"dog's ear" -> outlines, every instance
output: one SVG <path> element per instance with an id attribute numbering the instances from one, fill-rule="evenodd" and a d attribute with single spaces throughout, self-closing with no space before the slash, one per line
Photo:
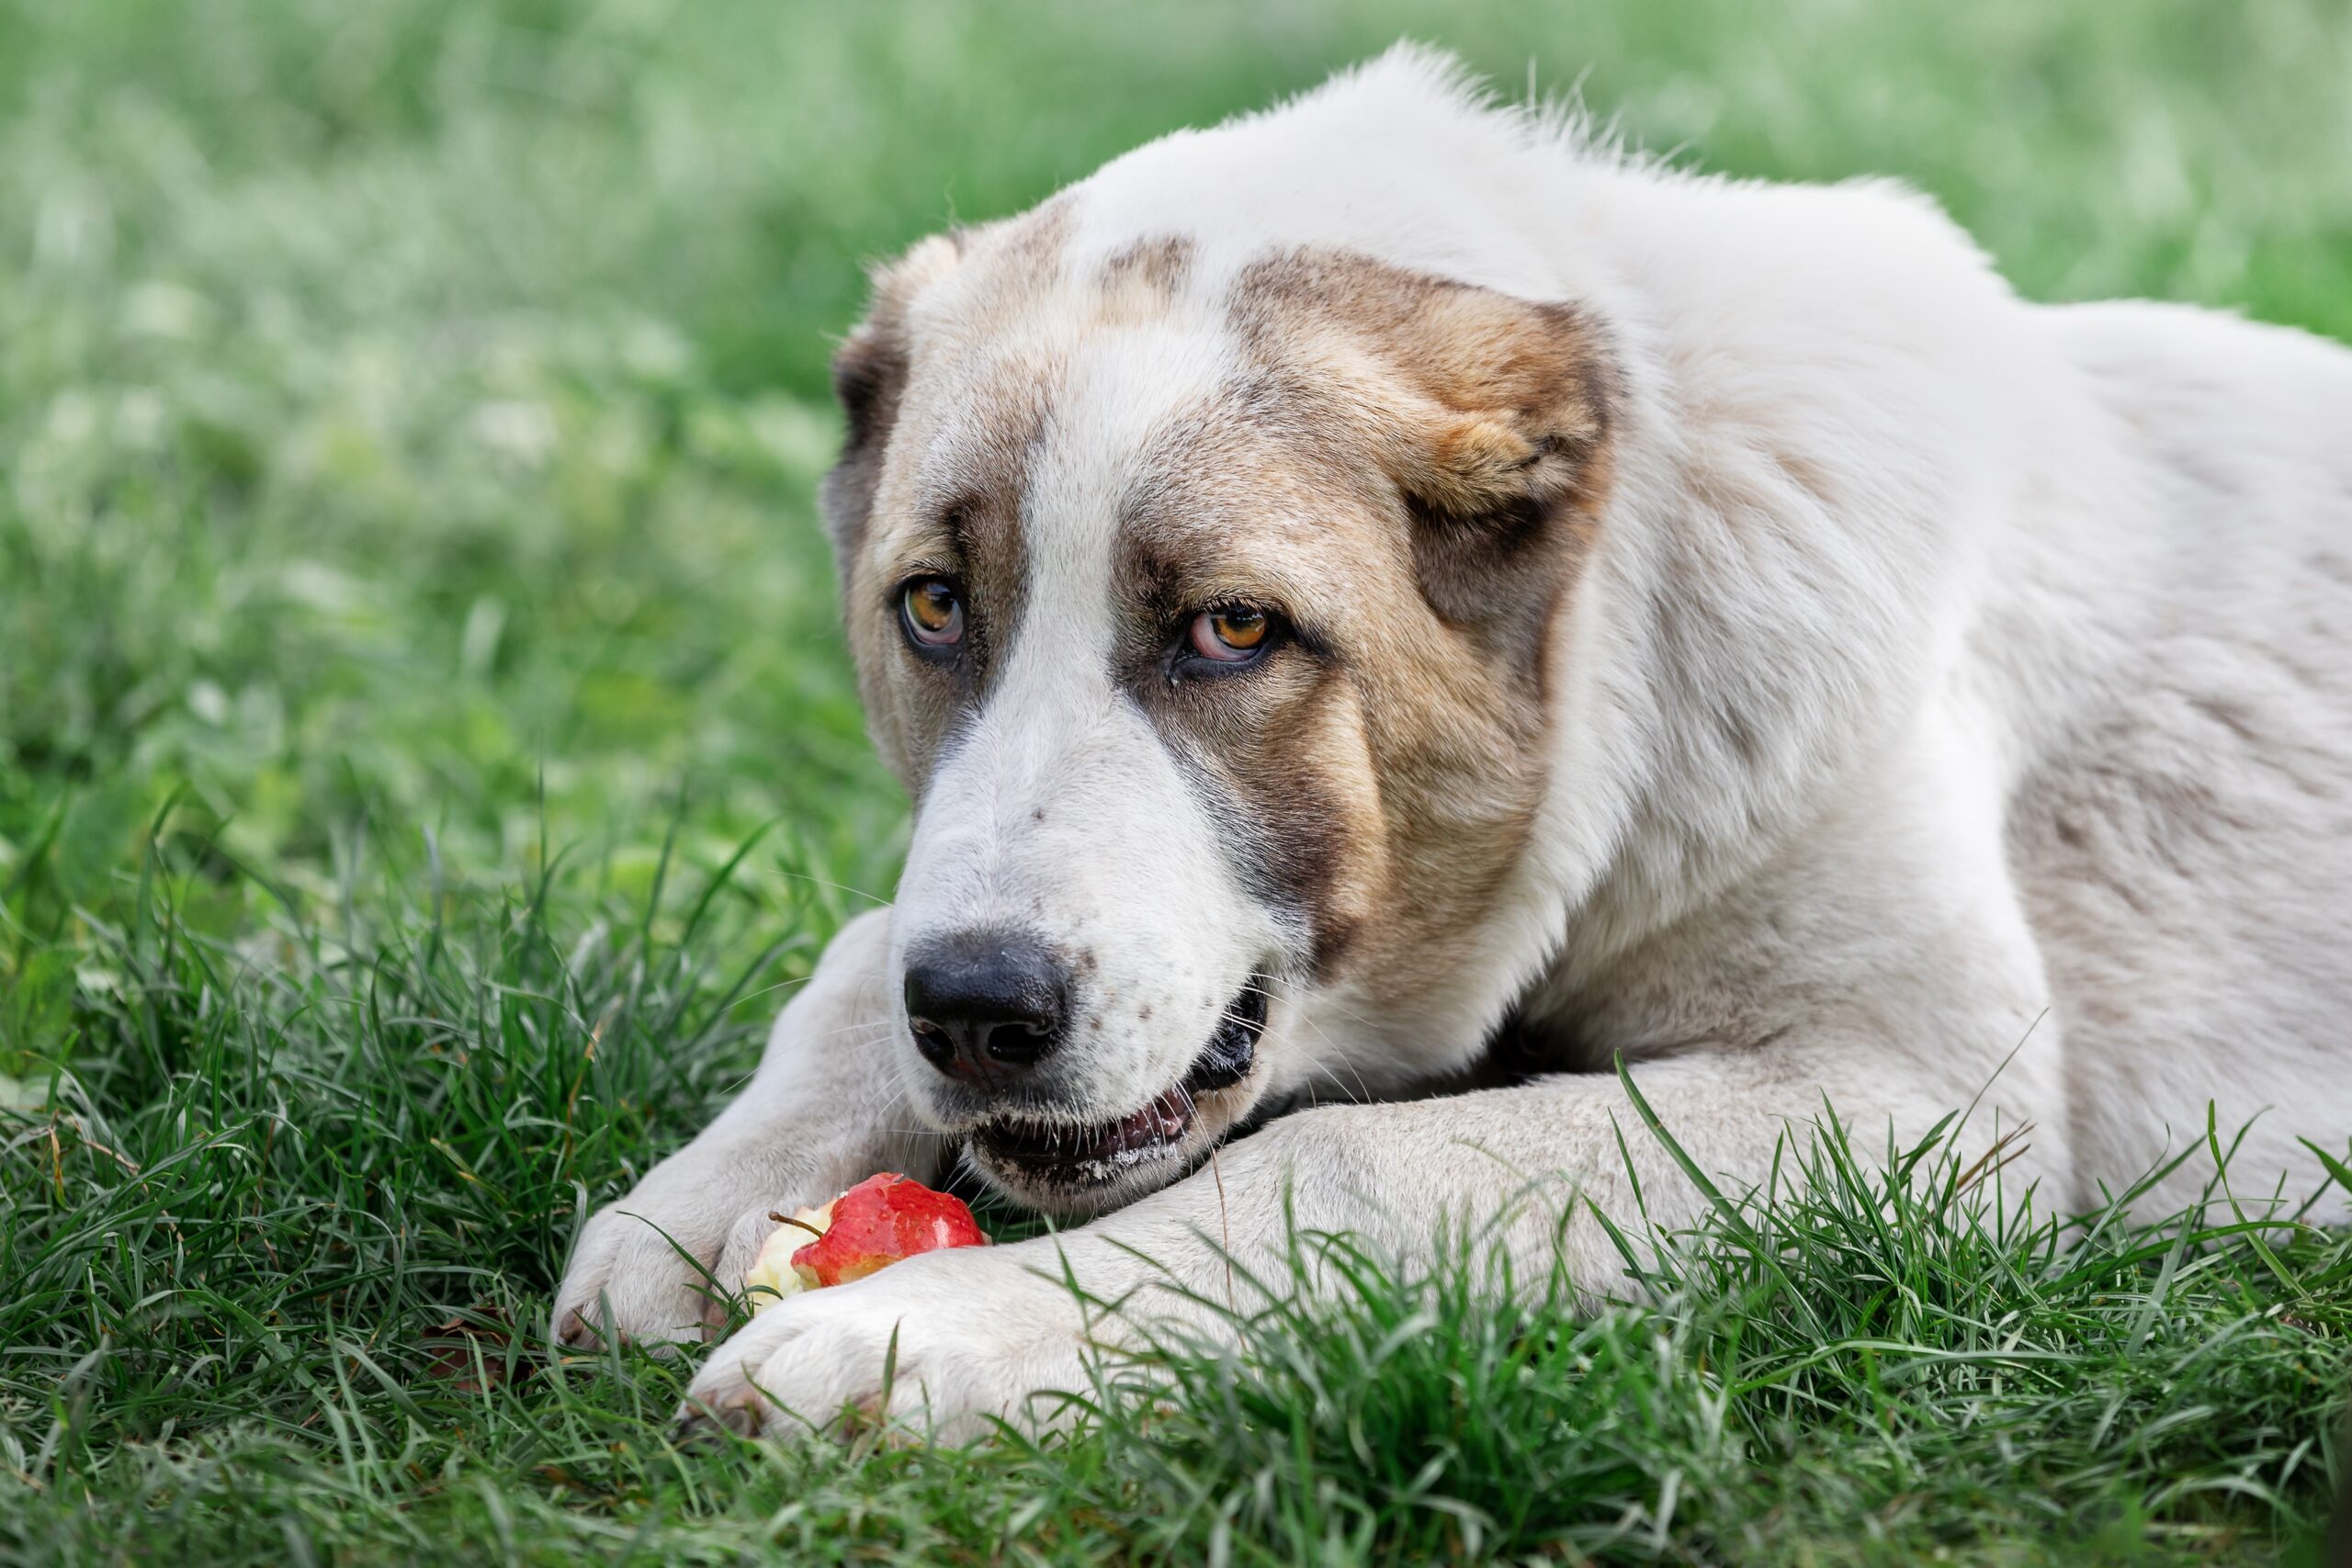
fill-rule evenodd
<path id="1" fill-rule="evenodd" d="M 1393 317 L 1376 337 L 1374 352 L 1391 369 L 1401 393 L 1383 413 L 1382 464 L 1410 514 L 1415 558 L 1425 599 L 1447 621 L 1489 634 L 1490 643 L 1526 646 L 1547 616 L 1589 536 L 1607 488 L 1615 388 L 1611 359 L 1586 318 L 1570 305 L 1532 302 L 1467 286 L 1429 281 L 1419 291 L 1419 309 Z"/>
<path id="2" fill-rule="evenodd" d="M 1332 412 L 1331 428 L 1371 458 L 1408 513 L 1421 592 L 1437 615 L 1529 669 L 1550 615 L 1583 552 L 1608 487 L 1611 427 L 1619 396 L 1612 355 L 1591 319 L 1570 304 L 1538 302 L 1342 254 L 1296 252 L 1255 265 L 1241 290 L 1244 326 L 1295 372 L 1294 391 Z"/>
<path id="3" fill-rule="evenodd" d="M 1571 306 L 1524 301 L 1476 288 L 1432 282 L 1421 293 L 1420 309 L 1387 322 L 1374 347 L 1412 394 L 1400 400 L 1385 461 L 1390 476 L 1418 509 L 1459 523 L 1510 516 L 1592 488 L 1594 461 L 1605 446 L 1611 414 L 1606 362 L 1584 318 Z"/>
<path id="4" fill-rule="evenodd" d="M 844 587 L 871 512 L 883 457 L 910 367 L 905 312 L 920 289 L 954 270 L 960 259 L 960 246 L 952 236 L 934 236 L 917 244 L 901 258 L 875 271 L 873 300 L 866 319 L 853 330 L 832 360 L 832 389 L 847 420 L 842 454 L 821 485 L 820 501 Z"/>

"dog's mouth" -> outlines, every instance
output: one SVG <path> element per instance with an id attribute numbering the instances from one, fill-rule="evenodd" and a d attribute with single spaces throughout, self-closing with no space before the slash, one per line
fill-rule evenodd
<path id="1" fill-rule="evenodd" d="M 1088 1190 L 1114 1185 L 1157 1163 L 1181 1157 L 1200 1117 L 1201 1098 L 1240 1083 L 1250 1075 L 1268 1015 L 1267 978 L 1259 975 L 1249 981 L 1227 1009 L 1205 1047 L 1182 1077 L 1135 1112 L 1091 1125 L 1011 1113 L 980 1124 L 970 1133 L 973 1152 L 988 1165 L 1015 1176 L 1022 1187 L 1036 1190 Z"/>

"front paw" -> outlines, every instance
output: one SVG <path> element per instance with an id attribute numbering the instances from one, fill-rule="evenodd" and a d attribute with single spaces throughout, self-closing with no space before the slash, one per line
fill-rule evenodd
<path id="1" fill-rule="evenodd" d="M 626 1197 L 596 1213 L 583 1227 L 556 1298 L 551 1327 L 559 1343 L 592 1348 L 611 1333 L 625 1341 L 660 1345 L 704 1339 L 727 1321 L 727 1297 L 741 1289 L 741 1277 L 775 1224 L 767 1215 L 812 1200 L 807 1192 L 766 1192 L 745 1174 L 752 1162 L 715 1158 L 691 1149 L 657 1168 Z"/>
<path id="2" fill-rule="evenodd" d="M 934 1440 L 956 1443 L 985 1433 L 1000 1419 L 1035 1430 L 1066 1422 L 1093 1388 L 1090 1328 L 1101 1325 L 1060 1279 L 1050 1239 L 1001 1247 L 937 1252 L 911 1258 L 859 1281 L 796 1296 L 758 1316 L 716 1351 L 694 1381 L 679 1416 L 682 1435 L 694 1436 L 714 1423 L 743 1436 L 838 1432 L 845 1415 L 856 1421 L 904 1425 Z"/>

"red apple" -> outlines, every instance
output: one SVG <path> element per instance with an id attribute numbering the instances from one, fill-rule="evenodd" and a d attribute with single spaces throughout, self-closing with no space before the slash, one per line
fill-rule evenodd
<path id="1" fill-rule="evenodd" d="M 792 1269 L 821 1288 L 860 1279 L 904 1258 L 936 1249 L 984 1245 L 987 1241 L 964 1201 L 894 1173 L 884 1171 L 849 1189 L 831 1204 L 830 1222 L 820 1237 L 797 1248 L 791 1256 Z"/>

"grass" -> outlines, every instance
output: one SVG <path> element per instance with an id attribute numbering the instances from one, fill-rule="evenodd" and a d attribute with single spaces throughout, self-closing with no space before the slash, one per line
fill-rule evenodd
<path id="1" fill-rule="evenodd" d="M 948 219 L 1014 209 L 1151 132 L 1263 100 L 1408 31 L 1453 44 L 1505 82 L 1582 88 L 1638 140 L 1738 174 L 1901 174 L 1942 197 L 2032 295 L 2192 298 L 2352 339 L 2351 17 L 2328 3 L 1652 6 L 1597 0 L 1540 18 L 1498 4 L 1035 6 L 229 1 L 200 7 L 0 0 L 0 1560 L 45 1561 L 1361 1561 L 1464 1556 L 1710 1562 L 2314 1561 L 2352 1364 L 2352 1250 L 2326 1231 L 2188 1234 L 2157 1215 L 2002 1227 L 1934 1190 L 1875 1193 L 1844 1151 L 1674 1247 L 1654 1306 L 1591 1315 L 1487 1304 L 1475 1259 L 1417 1280 L 1332 1248 L 1354 1287 L 1310 1324 L 1261 1324 L 1243 1361 L 1174 1348 L 1135 1374 L 1178 1392 L 1047 1447 L 681 1455 L 662 1436 L 685 1369 L 638 1355 L 549 1362 L 535 1337 L 576 1219 L 691 1133 L 743 1074 L 769 1014 L 849 910 L 894 880 L 905 807 L 864 746 L 808 498 L 835 434 L 821 363 L 857 308 L 858 265 Z"/>

